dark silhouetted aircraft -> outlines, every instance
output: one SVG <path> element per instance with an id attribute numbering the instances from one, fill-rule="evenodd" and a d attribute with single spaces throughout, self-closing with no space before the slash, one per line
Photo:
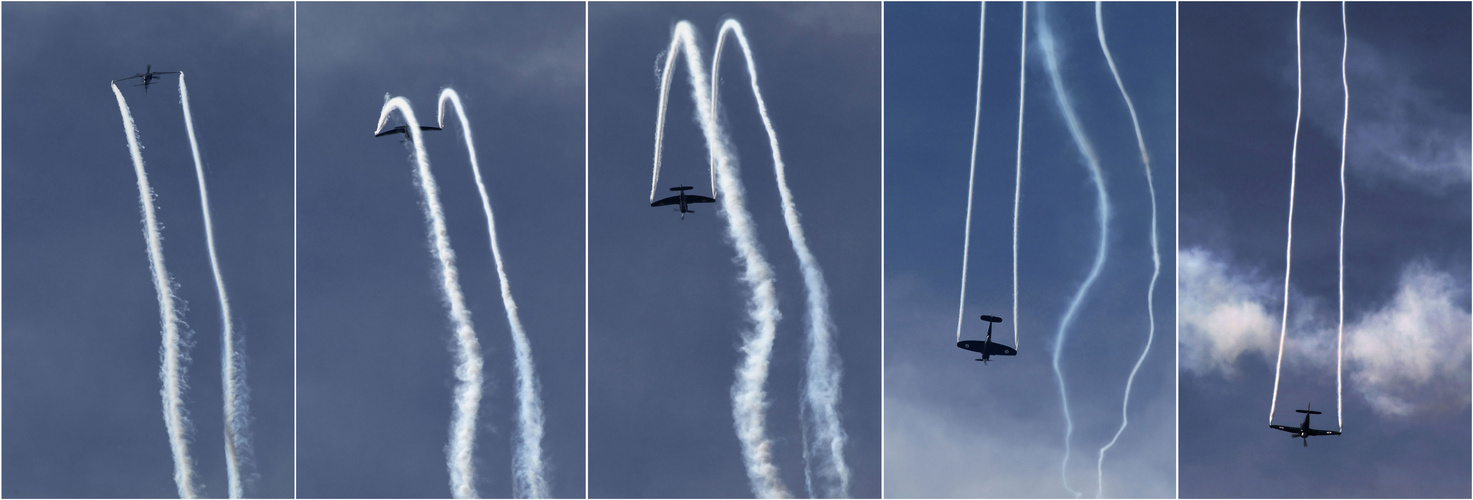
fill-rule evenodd
<path id="1" fill-rule="evenodd" d="M 388 129 L 387 129 L 375 134 L 375 137 L 380 137 L 402 133 L 404 136 L 404 140 L 412 141 L 412 135 L 407 125 L 401 125 Z M 421 125 L 419 128 L 423 131 L 435 131 L 442 130 L 442 127 L 426 126 Z"/>
<path id="2" fill-rule="evenodd" d="M 995 343 L 991 341 L 992 331 L 992 324 L 1002 322 L 1001 318 L 995 316 L 983 315 L 981 319 L 989 323 L 986 340 L 982 341 L 965 340 L 957 343 L 957 347 L 982 354 L 982 357 L 976 360 L 987 363 L 992 355 L 1003 356 L 1012 356 L 1017 354 L 1016 349 L 1002 344 Z"/>
<path id="3" fill-rule="evenodd" d="M 121 81 L 136 78 L 142 78 L 144 82 L 133 86 L 143 86 L 146 92 L 148 88 L 154 80 L 159 78 L 159 75 L 172 74 L 178 74 L 178 71 L 167 71 L 155 72 L 151 71 L 151 64 L 148 64 L 145 72 L 113 81 Z"/>
<path id="4" fill-rule="evenodd" d="M 1341 435 L 1340 431 L 1320 430 L 1310 428 L 1310 415 L 1319 414 L 1323 412 L 1309 410 L 1309 404 L 1306 410 L 1294 410 L 1297 412 L 1306 414 L 1303 422 L 1300 427 L 1294 427 L 1270 424 L 1271 428 L 1291 433 L 1291 437 L 1298 437 L 1302 438 L 1304 447 L 1307 447 L 1307 437 L 1316 436 Z"/>
<path id="5" fill-rule="evenodd" d="M 682 220 L 685 213 L 694 213 L 694 211 L 689 209 L 688 205 L 694 203 L 713 203 L 716 201 L 712 198 L 696 195 L 688 195 L 684 192 L 693 188 L 689 186 L 677 186 L 669 189 L 680 193 L 674 196 L 668 197 L 651 203 L 651 207 L 674 205 L 678 204 Z"/>

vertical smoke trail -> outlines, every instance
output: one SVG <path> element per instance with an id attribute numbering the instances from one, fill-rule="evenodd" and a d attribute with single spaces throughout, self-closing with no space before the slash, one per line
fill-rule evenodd
<path id="1" fill-rule="evenodd" d="M 1339 301 L 1339 318 L 1337 332 L 1337 420 L 1339 430 L 1343 432 L 1343 399 L 1342 395 L 1343 379 L 1342 367 L 1343 347 L 1344 299 L 1344 240 L 1346 203 L 1345 166 L 1346 133 L 1348 125 L 1348 81 L 1346 77 L 1346 57 L 1348 53 L 1348 30 L 1346 23 L 1345 4 L 1342 0 L 1342 30 L 1343 36 L 1342 59 L 1342 84 L 1344 91 L 1344 115 L 1342 125 L 1342 137 L 1340 183 L 1342 199 L 1339 232 L 1339 277 L 1338 281 Z"/>
<path id="2" fill-rule="evenodd" d="M 656 135 L 655 166 L 653 184 L 658 183 L 658 171 L 669 88 L 676 58 L 684 53 L 694 101 L 707 147 L 714 164 L 714 177 L 724 195 L 717 197 L 728 224 L 727 235 L 743 264 L 742 280 L 750 289 L 747 311 L 754 328 L 744 333 L 742 350 L 747 356 L 737 370 L 738 377 L 731 390 L 736 430 L 743 449 L 744 460 L 755 495 L 761 498 L 789 497 L 772 461 L 772 444 L 765 431 L 766 394 L 764 387 L 768 372 L 776 325 L 779 317 L 772 270 L 756 241 L 755 224 L 745 206 L 744 189 L 739 177 L 739 169 L 729 152 L 729 140 L 721 129 L 710 106 L 705 70 L 690 22 L 680 21 L 674 28 L 663 71 Z"/>
<path id="3" fill-rule="evenodd" d="M 985 44 L 985 18 L 986 2 L 983 0 L 980 5 L 979 38 L 979 44 L 975 111 L 974 116 L 974 130 L 971 153 L 966 214 L 964 236 L 964 244 L 957 330 L 957 341 L 960 342 L 960 336 L 965 314 L 965 299 L 969 249 L 975 173 L 976 154 L 980 125 L 981 94 L 982 88 L 983 56 Z"/>
<path id="4" fill-rule="evenodd" d="M 1287 327 L 1287 316 L 1289 301 L 1289 293 L 1290 273 L 1292 261 L 1292 229 L 1295 183 L 1297 172 L 1297 142 L 1302 111 L 1302 67 L 1300 41 L 1300 13 L 1302 6 L 1300 2 L 1296 2 L 1296 117 L 1293 147 L 1291 155 L 1291 174 L 1286 251 L 1286 265 L 1281 333 L 1276 366 L 1273 396 L 1271 401 L 1270 424 L 1272 424 L 1278 392 L 1284 344 Z"/>
<path id="5" fill-rule="evenodd" d="M 1012 304 L 1014 343 L 1015 348 L 1019 347 L 1018 336 L 1019 325 L 1018 308 L 1018 244 L 1019 210 L 1021 195 L 1021 164 L 1023 136 L 1024 106 L 1026 75 L 1027 1 L 1022 2 L 1022 11 L 1020 51 L 1019 109 L 1018 118 L 1017 148 L 1015 182 L 1015 194 L 1013 218 L 1012 261 L 1013 304 Z"/>
<path id="6" fill-rule="evenodd" d="M 1099 42 L 1118 87 L 1129 111 L 1140 151 L 1150 194 L 1152 210 L 1151 223 L 1151 240 L 1153 271 L 1147 294 L 1147 308 L 1150 325 L 1146 344 L 1130 373 L 1126 385 L 1122 403 L 1121 424 L 1109 443 L 1100 448 L 1097 465 L 1097 498 L 1103 496 L 1103 466 L 1105 454 L 1116 442 L 1128 425 L 1128 406 L 1134 379 L 1150 350 L 1154 339 L 1155 326 L 1154 307 L 1154 291 L 1160 272 L 1157 207 L 1154 185 L 1149 156 L 1146 149 L 1135 109 L 1131 100 L 1123 85 L 1116 65 L 1106 42 L 1102 16 L 1102 2 L 1096 0 L 1095 17 Z"/>
<path id="7" fill-rule="evenodd" d="M 384 104 L 375 134 L 382 130 L 391 112 L 397 108 L 404 118 L 411 137 L 421 193 L 425 204 L 425 215 L 429 224 L 429 237 L 438 261 L 441 278 L 440 286 L 449 309 L 449 316 L 455 326 L 457 345 L 455 373 L 459 383 L 455 390 L 455 405 L 450 442 L 447 447 L 447 459 L 453 495 L 457 498 L 473 498 L 477 496 L 473 463 L 476 421 L 482 390 L 482 359 L 479 346 L 459 284 L 454 252 L 451 247 L 436 184 L 423 146 L 419 125 L 407 100 L 402 97 L 394 97 Z"/>
<path id="8" fill-rule="evenodd" d="M 1072 435 L 1073 425 L 1069 412 L 1067 392 L 1060 365 L 1061 358 L 1069 327 L 1079 306 L 1101 271 L 1107 255 L 1108 231 L 1108 220 L 1110 216 L 1110 206 L 1098 158 L 1084 133 L 1061 81 L 1055 49 L 1055 41 L 1046 18 L 1047 7 L 1039 11 L 1039 38 L 1044 50 L 1047 69 L 1057 102 L 1066 119 L 1067 128 L 1086 160 L 1098 197 L 1097 217 L 1100 233 L 1098 249 L 1092 268 L 1071 301 L 1061 321 L 1056 337 L 1052 361 L 1052 366 L 1057 378 L 1066 422 L 1065 443 L 1065 455 L 1061 467 L 1061 476 L 1065 488 L 1077 497 L 1082 494 L 1069 486 L 1067 475 L 1067 465 L 1070 453 L 1069 441 Z"/>
<path id="9" fill-rule="evenodd" d="M 187 360 L 187 331 L 180 332 L 180 313 L 174 304 L 173 283 L 165 267 L 160 232 L 153 204 L 153 193 L 148 182 L 133 120 L 125 99 L 115 84 L 111 85 L 120 109 L 137 180 L 151 270 L 159 304 L 162 327 L 161 367 L 160 376 L 163 386 L 161 391 L 165 420 L 175 467 L 174 478 L 181 498 L 194 498 L 196 494 L 194 482 L 193 463 L 189 455 L 189 438 L 190 426 L 182 399 L 182 393 L 186 387 L 186 376 L 184 364 Z"/>
<path id="10" fill-rule="evenodd" d="M 493 214 L 478 164 L 469 124 L 458 94 L 452 88 L 444 88 L 439 99 L 438 123 L 443 128 L 447 101 L 452 104 L 460 118 L 461 128 L 486 218 L 491 248 L 500 282 L 502 299 L 513 339 L 517 374 L 518 417 L 520 436 L 514 461 L 514 475 L 516 495 L 527 498 L 543 498 L 551 494 L 544 475 L 544 460 L 541 447 L 544 421 L 542 405 L 529 341 L 519 317 L 500 253 Z"/>
<path id="11" fill-rule="evenodd" d="M 850 471 L 844 459 L 843 448 L 847 437 L 842 427 L 837 406 L 841 396 L 841 373 L 840 362 L 833 346 L 833 328 L 828 309 L 828 290 L 820 267 L 806 243 L 806 237 L 787 180 L 778 140 L 758 84 L 754 58 L 740 22 L 728 18 L 722 25 L 713 57 L 711 107 L 714 115 L 721 52 L 728 33 L 734 34 L 742 50 L 751 88 L 768 137 L 787 231 L 793 248 L 798 257 L 806 292 L 808 346 L 809 350 L 803 392 L 803 415 L 812 418 L 805 424 L 812 427 L 817 438 L 813 446 L 828 465 L 822 475 L 832 483 L 826 489 L 826 495 L 832 497 L 848 497 Z"/>
<path id="12" fill-rule="evenodd" d="M 246 384 L 244 355 L 242 341 L 235 336 L 228 298 L 216 255 L 208 193 L 190 110 L 185 76 L 182 70 L 179 74 L 179 88 L 183 113 L 197 175 L 208 250 L 220 305 L 222 322 L 222 377 L 225 425 L 224 432 L 230 498 L 242 498 L 244 494 L 242 468 L 248 467 L 251 457 L 251 449 L 247 426 L 249 418 L 248 404 L 249 392 Z"/>

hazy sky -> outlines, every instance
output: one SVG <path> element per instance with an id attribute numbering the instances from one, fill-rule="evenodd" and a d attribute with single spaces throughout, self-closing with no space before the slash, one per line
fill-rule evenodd
<path id="1" fill-rule="evenodd" d="M 4 252 L 4 497 L 171 497 L 177 495 L 160 397 L 160 317 L 146 252 L 134 170 L 110 80 L 153 69 L 186 72 L 196 133 L 210 190 L 216 247 L 237 330 L 245 339 L 257 478 L 245 490 L 251 496 L 290 497 L 293 483 L 292 106 L 292 9 L 289 3 L 8 3 L 4 4 Z M 165 264 L 187 309 L 182 316 L 194 333 L 184 402 L 194 428 L 192 452 L 203 495 L 226 496 L 220 368 L 220 314 L 206 247 L 197 183 L 180 106 L 177 75 L 166 75 L 149 88 L 119 85 L 133 112 L 162 230 Z"/>
<path id="2" fill-rule="evenodd" d="M 1469 495 L 1469 46 L 1469 4 L 1351 3 L 1347 7 L 1349 108 L 1345 253 L 1344 436 L 1310 439 L 1308 448 L 1267 427 L 1282 309 L 1289 182 L 1295 123 L 1295 9 L 1292 3 L 1181 4 L 1181 383 L 1181 476 L 1182 496 L 1271 497 L 1465 497 Z M 1303 113 L 1298 150 L 1289 322 L 1275 423 L 1299 426 L 1305 404 L 1325 413 L 1312 420 L 1315 428 L 1336 429 L 1337 238 L 1340 213 L 1340 132 L 1344 101 L 1340 78 L 1341 34 L 1339 3 L 1303 4 Z"/>
<path id="3" fill-rule="evenodd" d="M 434 124 L 439 90 L 453 86 L 463 98 L 496 222 L 501 252 L 536 364 L 546 416 L 544 444 L 552 496 L 581 497 L 584 491 L 583 5 L 579 3 L 331 3 L 298 3 L 298 228 L 300 496 L 309 497 L 443 497 L 450 494 L 446 457 L 454 385 L 452 331 L 440 290 L 409 146 L 399 137 L 374 138 L 372 134 L 387 95 L 407 97 L 421 124 Z M 465 297 L 483 351 L 485 381 L 475 452 L 479 494 L 491 497 L 510 497 L 516 409 L 512 346 L 481 206 L 457 119 L 452 110 L 445 131 L 425 134 L 424 145 L 438 185 Z"/>
<path id="4" fill-rule="evenodd" d="M 791 190 L 813 253 L 825 274 L 843 371 L 840 411 L 849 439 L 844 453 L 853 473 L 851 496 L 879 496 L 880 434 L 880 7 L 878 3 L 667 3 L 633 4 L 593 3 L 589 7 L 589 197 L 590 493 L 596 497 L 747 497 L 752 495 L 734 428 L 731 397 L 742 333 L 750 328 L 744 306 L 748 296 L 732 246 L 725 241 L 726 221 L 716 205 L 697 205 L 683 220 L 668 207 L 648 207 L 662 52 L 668 47 L 674 23 L 685 19 L 693 23 L 708 68 L 720 24 L 727 16 L 741 22 L 752 47 L 764 98 L 779 140 Z M 737 155 L 759 241 L 774 269 L 781 314 L 768 381 L 767 427 L 780 476 L 790 492 L 805 496 L 799 416 L 800 392 L 806 355 L 804 291 L 795 256 L 783 224 L 768 141 L 750 91 L 740 49 L 729 39 L 722 63 L 721 105 Z M 660 190 L 679 184 L 694 186 L 693 194 L 710 195 L 706 146 L 695 116 L 685 65 L 680 62 L 670 92 Z"/>
<path id="5" fill-rule="evenodd" d="M 1067 497 L 1061 477 L 1065 424 L 1051 356 L 1059 348 L 1074 426 L 1067 472 L 1071 487 L 1092 496 L 1096 493 L 1098 451 L 1119 428 L 1125 380 L 1145 344 L 1148 331 L 1147 290 L 1151 278 L 1150 197 L 1129 114 L 1098 45 L 1092 4 L 1028 5 L 1028 43 L 1019 235 L 1019 319 L 1011 316 L 1011 244 L 1018 111 L 1020 6 L 1016 3 L 988 4 L 980 140 L 978 146 L 968 283 L 962 338 L 981 340 L 986 333 L 981 314 L 1002 316 L 993 340 L 1013 346 L 1013 328 L 1018 326 L 1018 355 L 982 365 L 975 354 L 954 347 L 976 92 L 979 7 L 973 3 L 888 3 L 886 7 L 885 334 L 886 495 L 893 497 Z M 1174 491 L 1175 400 L 1173 343 L 1174 113 L 1173 5 L 1166 3 L 1105 4 L 1104 18 L 1113 55 L 1138 112 L 1155 179 L 1162 266 L 1155 293 L 1156 338 L 1134 383 L 1127 428 L 1104 465 L 1106 496 L 1171 496 Z M 1100 161 L 1113 210 L 1106 263 L 1061 346 L 1055 342 L 1062 315 L 1092 266 L 1099 238 L 1096 195 L 1082 156 L 1067 130 L 1045 67 L 1038 35 L 1044 9 L 1057 42 L 1061 78 Z"/>

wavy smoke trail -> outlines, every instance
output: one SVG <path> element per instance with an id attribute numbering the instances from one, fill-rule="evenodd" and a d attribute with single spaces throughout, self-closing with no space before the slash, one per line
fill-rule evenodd
<path id="1" fill-rule="evenodd" d="M 439 265 L 441 277 L 440 286 L 449 309 L 449 316 L 454 324 L 457 343 L 455 374 L 459 382 L 455 390 L 455 410 L 452 419 L 451 439 L 447 447 L 447 462 L 451 479 L 452 494 L 457 498 L 473 498 L 477 496 L 473 462 L 476 422 L 482 390 L 482 374 L 483 362 L 478 341 L 459 284 L 454 252 L 451 247 L 437 188 L 422 142 L 421 130 L 408 101 L 402 97 L 394 97 L 383 105 L 375 134 L 382 130 L 391 112 L 397 109 L 404 117 L 414 150 L 414 157 L 429 230 L 429 238 Z"/>
<path id="2" fill-rule="evenodd" d="M 192 460 L 189 454 L 189 436 L 191 429 L 186 410 L 183 405 L 182 394 L 187 387 L 185 365 L 188 361 L 188 330 L 178 328 L 183 319 L 174 302 L 174 285 L 165 267 L 160 232 L 153 204 L 153 193 L 148 182 L 134 123 L 125 99 L 115 84 L 110 84 L 120 109 L 131 158 L 134 164 L 141 208 L 144 216 L 144 229 L 152 274 L 160 309 L 162 336 L 160 377 L 163 384 L 161 392 L 166 426 L 175 467 L 174 477 L 180 498 L 196 498 L 196 491 Z"/>
<path id="3" fill-rule="evenodd" d="M 216 254 L 208 193 L 190 110 L 185 76 L 182 70 L 179 74 L 179 88 L 183 113 L 197 175 L 208 250 L 221 310 L 222 328 L 222 378 L 225 422 L 224 433 L 230 498 L 243 498 L 244 492 L 242 470 L 249 467 L 252 456 L 248 430 L 249 414 L 249 391 L 246 380 L 243 339 L 236 336 L 231 317 L 229 302 Z"/>
<path id="4" fill-rule="evenodd" d="M 1108 220 L 1110 216 L 1110 204 L 1098 158 L 1084 133 L 1060 78 L 1054 40 L 1049 24 L 1046 20 L 1047 8 L 1041 8 L 1039 14 L 1039 39 L 1043 48 L 1048 72 L 1057 102 L 1066 119 L 1067 128 L 1086 160 L 1092 181 L 1096 188 L 1098 201 L 1097 216 L 1100 233 L 1098 249 L 1091 270 L 1071 301 L 1059 325 L 1052 360 L 1052 366 L 1057 378 L 1066 422 L 1065 443 L 1065 453 L 1061 468 L 1061 476 L 1065 489 L 1077 497 L 1082 494 L 1069 486 L 1067 475 L 1067 465 L 1070 454 L 1069 440 L 1072 436 L 1073 424 L 1069 412 L 1067 392 L 1060 365 L 1061 358 L 1069 327 L 1079 306 L 1102 270 L 1107 254 L 1108 232 Z"/>
<path id="5" fill-rule="evenodd" d="M 1297 141 L 1299 134 L 1299 127 L 1302 114 L 1302 57 L 1300 43 L 1300 12 L 1302 8 L 1302 4 L 1296 1 L 1296 117 L 1294 138 L 1291 159 L 1291 174 L 1286 251 L 1286 264 L 1281 333 L 1276 366 L 1274 386 L 1269 422 L 1272 423 L 1276 405 L 1287 326 L 1287 315 L 1289 303 L 1289 293 L 1290 273 L 1292 261 L 1292 228 L 1295 184 L 1297 173 Z"/>
<path id="6" fill-rule="evenodd" d="M 1342 32 L 1343 36 L 1342 57 L 1342 84 L 1344 91 L 1344 113 L 1342 125 L 1342 139 L 1340 172 L 1341 202 L 1339 233 L 1339 248 L 1338 309 L 1339 313 L 1337 333 L 1337 423 L 1339 430 L 1343 432 L 1343 374 L 1342 370 L 1344 311 L 1344 245 L 1346 198 L 1345 167 L 1346 134 L 1348 125 L 1348 106 L 1349 102 L 1348 83 L 1346 76 L 1346 58 L 1348 54 L 1348 29 L 1346 23 L 1345 4 L 1342 0 Z"/>
<path id="7" fill-rule="evenodd" d="M 713 182 L 719 184 L 723 195 L 717 197 L 728 224 L 727 235 L 743 265 L 742 280 L 750 289 L 747 311 L 754 328 L 744 333 L 742 350 L 747 356 L 737 369 L 737 379 L 731 390 L 736 431 L 742 446 L 745 464 L 755 495 L 762 498 L 789 497 L 772 461 L 772 443 L 765 431 L 766 393 L 764 387 L 768 375 L 776 323 L 781 316 L 777 306 L 772 270 L 756 241 L 755 224 L 746 208 L 744 188 L 739 177 L 739 167 L 729 153 L 729 139 L 721 129 L 710 106 L 707 80 L 692 26 L 685 20 L 675 25 L 663 68 L 655 144 L 653 185 L 657 185 L 669 88 L 676 58 L 683 53 L 700 124 L 713 165 Z"/>
<path id="8" fill-rule="evenodd" d="M 974 120 L 974 128 L 969 173 L 968 193 L 964 234 L 964 244 L 958 318 L 956 336 L 959 343 L 965 315 L 965 302 L 971 223 L 975 177 L 976 152 L 980 128 L 980 119 L 982 88 L 983 58 L 985 43 L 985 21 L 986 1 L 980 2 L 979 40 L 976 93 Z M 1015 315 L 1011 320 L 1017 320 Z"/>
<path id="9" fill-rule="evenodd" d="M 807 245 L 805 232 L 801 224 L 792 193 L 789 187 L 776 133 L 760 90 L 753 54 L 740 23 L 732 18 L 723 22 L 713 56 L 711 86 L 711 110 L 716 111 L 721 54 L 728 33 L 734 34 L 742 50 L 751 88 L 768 137 L 785 224 L 792 247 L 797 255 L 806 291 L 808 356 L 802 396 L 806 425 L 812 428 L 817 438 L 812 446 L 824 467 L 821 475 L 831 483 L 824 490 L 829 497 L 847 497 L 851 472 L 844 459 L 843 450 L 847 438 L 837 406 L 841 396 L 841 373 L 840 360 L 834 346 L 834 329 L 829 312 L 828 288 L 819 264 Z M 809 447 L 805 445 L 805 456 L 809 455 Z"/>
<path id="10" fill-rule="evenodd" d="M 453 105 L 460 120 L 462 132 L 487 221 L 490 244 L 500 284 L 502 299 L 513 339 L 517 376 L 518 420 L 520 435 L 514 458 L 514 471 L 515 489 L 518 496 L 528 498 L 544 498 L 551 494 L 544 474 L 545 465 L 541 445 L 544 423 L 543 408 L 529 341 L 518 314 L 499 248 L 494 218 L 488 196 L 478 164 L 470 127 L 458 94 L 452 88 L 444 88 L 438 100 L 438 125 L 443 128 L 447 102 Z"/>
<path id="11" fill-rule="evenodd" d="M 1103 465 L 1106 452 L 1113 447 L 1128 425 L 1128 406 L 1134 379 L 1150 351 L 1154 338 L 1155 328 L 1154 305 L 1154 292 L 1161 265 L 1159 251 L 1157 203 L 1149 157 L 1144 142 L 1136 111 L 1119 75 L 1118 69 L 1107 45 L 1102 16 L 1102 2 L 1096 0 L 1095 13 L 1097 33 L 1101 48 L 1130 114 L 1142 160 L 1150 194 L 1152 210 L 1151 225 L 1151 240 L 1153 271 L 1146 299 L 1150 324 L 1147 341 L 1143 350 L 1133 367 L 1128 378 L 1122 403 L 1121 424 L 1117 431 L 1107 444 L 1100 448 L 1097 466 L 1097 498 L 1103 496 Z"/>
<path id="12" fill-rule="evenodd" d="M 1024 99 L 1025 95 L 1026 77 L 1027 1 L 1022 1 L 1020 56 L 1019 102 L 1015 184 L 1015 194 L 1013 218 L 1012 261 L 1013 302 L 1012 306 L 1014 342 L 1015 349 L 1019 346 L 1018 337 L 1019 324 L 1018 305 L 1018 245 L 1019 211 L 1021 195 L 1021 160 L 1023 149 Z"/>

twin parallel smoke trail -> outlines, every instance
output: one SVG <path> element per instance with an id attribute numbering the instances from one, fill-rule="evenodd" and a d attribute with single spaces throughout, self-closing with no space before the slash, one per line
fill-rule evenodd
<path id="1" fill-rule="evenodd" d="M 175 467 L 174 478 L 181 498 L 196 498 L 196 491 L 193 464 L 189 452 L 190 425 L 182 399 L 182 393 L 186 387 L 187 330 L 181 332 L 179 312 L 174 303 L 174 286 L 165 266 L 160 232 L 153 203 L 153 194 L 148 181 L 133 119 L 125 99 L 115 84 L 111 85 L 119 107 L 137 180 L 140 204 L 144 217 L 144 228 L 154 285 L 159 303 L 162 328 L 161 367 L 160 376 L 163 386 L 161 392 L 166 426 Z"/>
<path id="2" fill-rule="evenodd" d="M 483 385 L 483 363 L 478 340 L 474 331 L 459 283 L 454 252 L 451 247 L 436 184 L 423 145 L 419 124 L 407 100 L 401 97 L 395 97 L 386 102 L 382 109 L 376 132 L 381 130 L 392 112 L 397 109 L 405 119 L 414 150 L 414 157 L 429 230 L 429 237 L 441 276 L 440 286 L 449 309 L 449 315 L 455 328 L 456 346 L 456 376 L 458 380 L 454 398 L 455 407 L 452 419 L 451 439 L 447 449 L 447 463 L 450 472 L 452 493 L 456 498 L 473 498 L 477 496 L 473 460 L 476 430 L 476 422 Z"/>
<path id="3" fill-rule="evenodd" d="M 453 105 L 461 124 L 461 128 L 486 218 L 490 244 L 499 280 L 502 299 L 513 339 L 517 377 L 518 420 L 520 434 L 515 453 L 513 474 L 517 495 L 528 498 L 545 498 L 551 493 L 544 475 L 545 463 L 541 448 L 544 424 L 543 410 L 529 341 L 518 314 L 499 248 L 493 213 L 479 167 L 469 124 L 458 94 L 453 89 L 445 88 L 439 98 L 438 125 L 443 128 L 447 102 Z"/>

